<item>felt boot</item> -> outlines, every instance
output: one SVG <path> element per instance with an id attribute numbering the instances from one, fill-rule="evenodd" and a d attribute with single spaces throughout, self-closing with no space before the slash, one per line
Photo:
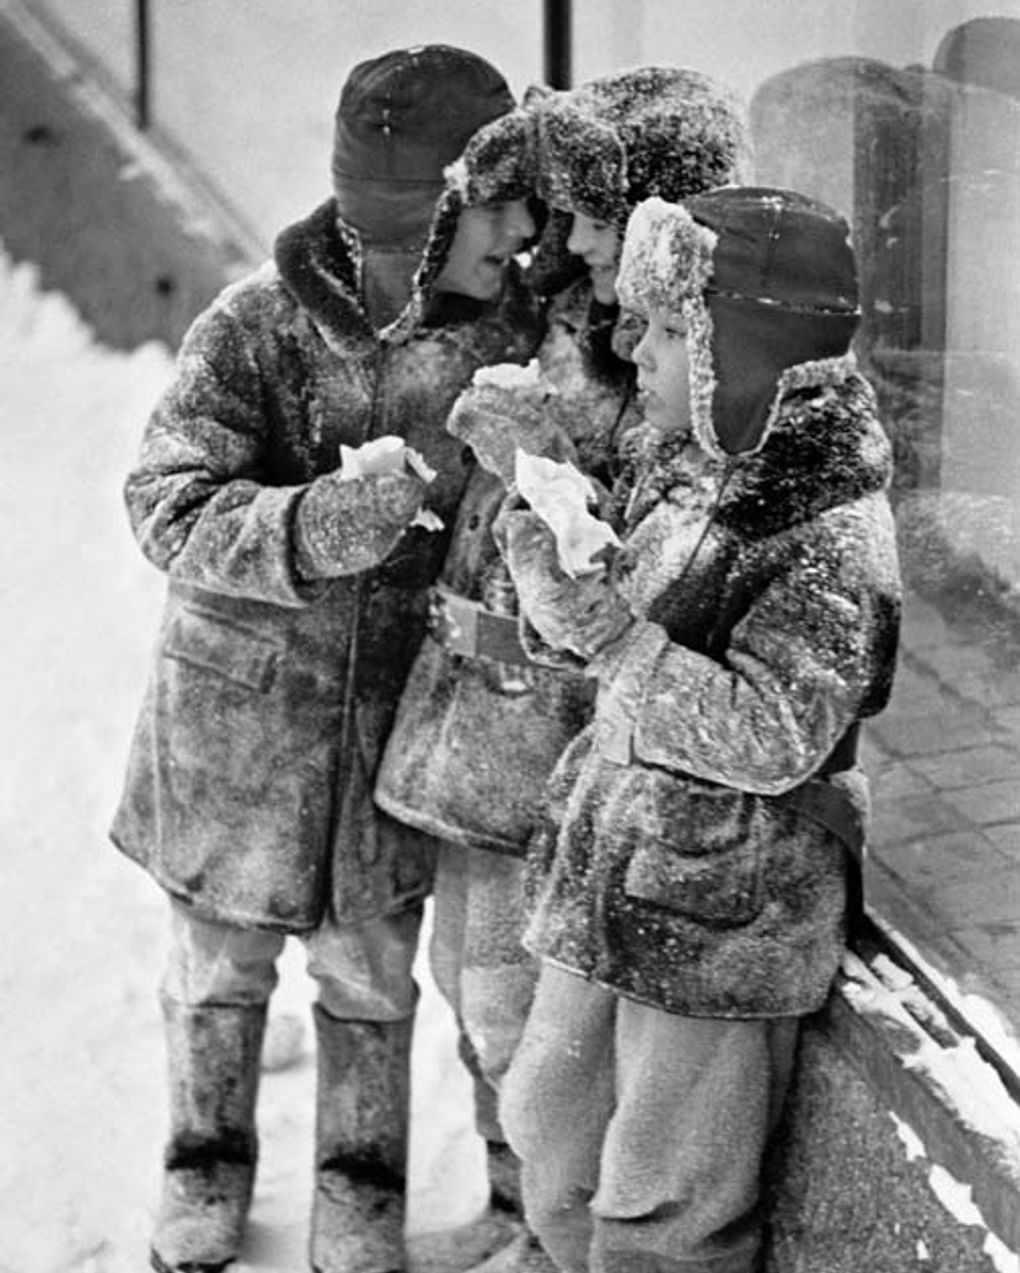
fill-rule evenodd
<path id="1" fill-rule="evenodd" d="M 161 1273 L 218 1273 L 236 1256 L 251 1200 L 257 1156 L 255 1114 L 261 1049 L 266 1019 L 266 1005 L 188 1007 L 164 996 L 163 1009 L 166 1033 L 170 1100 L 170 1136 L 165 1149 L 163 1191 L 150 1251 L 151 1265 Z"/>
<path id="2" fill-rule="evenodd" d="M 317 1038 L 317 1077 L 315 1179 L 309 1260 L 315 1273 L 403 1273 L 405 1267 L 404 1230 L 411 1046 L 413 1018 L 392 1022 L 337 1020 L 317 1005 L 313 1008 Z"/>

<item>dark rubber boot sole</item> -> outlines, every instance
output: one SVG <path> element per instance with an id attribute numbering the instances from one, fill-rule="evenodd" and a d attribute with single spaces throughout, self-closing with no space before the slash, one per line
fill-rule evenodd
<path id="1" fill-rule="evenodd" d="M 184 1263 L 172 1265 L 166 1263 L 154 1249 L 150 1249 L 149 1256 L 150 1264 L 155 1273 L 223 1273 L 228 1267 L 232 1260 L 210 1263 L 189 1261 Z"/>

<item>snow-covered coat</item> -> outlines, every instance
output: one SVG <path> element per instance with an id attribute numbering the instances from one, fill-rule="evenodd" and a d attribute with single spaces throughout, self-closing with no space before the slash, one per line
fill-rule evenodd
<path id="1" fill-rule="evenodd" d="M 550 783 L 548 807 L 529 854 L 534 907 L 524 941 L 532 953 L 634 999 L 677 1013 L 718 1017 L 798 1016 L 821 1006 L 844 945 L 848 895 L 867 824 L 868 790 L 852 745 L 859 721 L 882 710 L 890 694 L 899 630 L 900 588 L 894 526 L 887 494 L 892 472 L 891 448 L 849 347 L 859 316 L 855 267 L 846 221 L 833 210 L 790 191 L 729 187 L 671 204 L 655 197 L 638 206 L 629 223 L 617 282 L 622 304 L 653 317 L 663 310 L 685 323 L 690 386 L 690 431 L 637 430 L 630 436 L 616 498 L 621 546 L 609 570 L 570 580 L 558 567 L 552 535 L 534 512 L 507 510 L 495 526 L 527 619 L 521 637 L 540 658 L 544 642 L 583 661 L 599 684 L 594 721 L 566 751 Z M 663 348 L 634 349 L 639 366 L 653 376 Z"/>
<path id="2" fill-rule="evenodd" d="M 560 753 L 591 716 L 592 686 L 575 670 L 531 666 L 516 636 L 516 600 L 491 533 L 505 490 L 498 478 L 480 469 L 470 481 L 442 575 L 438 619 L 414 667 L 380 770 L 376 802 L 399 819 L 455 843 L 524 856 L 546 781 Z M 542 408 L 551 433 L 567 434 L 581 470 L 608 485 L 617 441 L 640 420 L 633 396 L 634 371 L 625 358 L 631 335 L 617 308 L 597 305 L 585 265 L 564 247 L 574 210 L 607 217 L 623 226 L 628 208 L 655 191 L 679 198 L 734 178 L 746 161 L 747 140 L 742 107 L 725 88 L 697 72 L 672 67 L 649 67 L 608 75 L 567 93 L 530 92 L 525 99 L 535 125 L 539 190 L 552 204 L 530 276 L 539 291 L 555 291 L 538 360 L 542 380 L 553 392 Z M 494 426 L 509 437 L 518 429 L 527 431 L 526 450 L 540 449 L 527 403 L 506 393 L 507 409 Z M 467 390 L 458 406 L 460 436 L 473 440 L 465 426 L 475 391 Z M 492 634 L 486 657 L 477 633 Z M 477 637 L 473 642 L 459 639 L 466 627 Z"/>
<path id="3" fill-rule="evenodd" d="M 515 269 L 498 307 L 432 292 L 463 203 L 497 197 L 510 174 L 496 165 L 487 179 L 462 167 L 440 203 L 408 310 L 384 332 L 374 332 L 359 302 L 360 247 L 356 235 L 339 221 L 333 199 L 279 236 L 274 261 L 230 288 L 194 323 L 181 349 L 177 377 L 148 422 L 138 463 L 126 482 L 126 498 L 133 530 L 145 554 L 169 576 L 168 602 L 111 837 L 170 893 L 212 918 L 291 931 L 311 929 L 329 906 L 339 916 L 371 915 L 419 895 L 429 886 L 429 857 L 424 841 L 378 817 L 370 797 L 378 756 L 424 629 L 428 588 L 438 571 L 470 466 L 466 449 L 442 430 L 453 400 L 481 364 L 527 360 L 535 344 L 535 309 Z M 302 500 L 320 476 L 338 468 L 339 448 L 387 433 L 402 435 L 438 473 L 424 500 L 445 522 L 445 533 L 409 529 L 385 562 L 359 573 L 308 581 L 299 568 L 294 531 Z M 370 531 L 375 509 L 368 499 L 351 524 Z"/>
<path id="4" fill-rule="evenodd" d="M 589 665 L 599 684 L 595 721 L 566 751 L 551 781 L 547 817 L 530 850 L 535 905 L 524 943 L 532 952 L 630 997 L 684 1014 L 747 1017 L 806 1013 L 824 1001 L 842 951 L 850 859 L 841 836 L 822 822 L 828 801 L 815 799 L 820 784 L 837 788 L 846 799 L 845 816 L 862 832 L 868 815 L 867 784 L 861 769 L 837 754 L 830 776 L 814 779 L 856 721 L 882 709 L 889 695 L 898 626 L 898 579 L 893 525 L 886 495 L 892 460 L 868 384 L 850 372 L 839 382 L 790 394 L 762 451 L 734 462 L 711 459 L 691 443 L 678 456 L 654 456 L 638 469 L 614 578 L 636 620 L 617 645 Z"/>
<path id="5" fill-rule="evenodd" d="M 436 618 L 411 673 L 379 771 L 375 798 L 380 807 L 402 821 L 454 843 L 524 856 L 544 785 L 560 753 L 591 716 L 593 687 L 581 674 L 533 666 L 517 640 L 516 603 L 491 529 L 507 491 L 498 477 L 479 466 L 468 485 L 441 576 Z M 606 339 L 599 355 L 592 351 L 593 338 L 601 344 L 606 333 L 592 331 L 591 285 L 585 278 L 553 301 L 539 358 L 542 380 L 552 392 L 544 408 L 552 434 L 561 429 L 574 445 L 581 467 L 607 481 L 606 461 L 615 437 L 638 422 L 631 367 L 612 356 Z M 447 607 L 466 604 L 476 610 L 476 632 L 486 624 L 495 644 L 476 643 L 480 657 L 449 637 Z M 498 426 L 506 432 L 514 428 L 510 414 Z"/>

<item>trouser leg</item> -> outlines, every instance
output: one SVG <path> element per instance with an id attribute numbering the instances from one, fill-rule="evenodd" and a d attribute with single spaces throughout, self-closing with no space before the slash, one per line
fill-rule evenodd
<path id="1" fill-rule="evenodd" d="M 283 944 L 282 937 L 199 920 L 185 908 L 174 903 L 171 955 L 162 990 L 169 1084 L 170 1132 L 164 1153 L 163 1190 L 151 1247 L 151 1261 L 158 1270 L 215 1270 L 223 1268 L 237 1253 L 251 1200 L 257 1155 L 255 1116 L 260 1058 L 268 998 L 276 979 L 275 960 Z"/>
<path id="2" fill-rule="evenodd" d="M 600 1149 L 613 1106 L 612 1032 L 616 1000 L 611 994 L 553 966 L 542 966 L 532 1007 L 518 1051 L 504 1080 L 500 1109 L 510 1144 L 522 1162 L 522 1184 L 526 1220 L 562 1273 L 586 1273 L 594 1226 L 588 1205 L 597 1187 Z"/>
<path id="3" fill-rule="evenodd" d="M 444 842 L 438 847 L 430 963 L 435 983 L 454 1014 L 458 1029 L 458 1053 L 473 1082 L 475 1126 L 484 1143 L 488 1196 L 485 1210 L 468 1223 L 415 1238 L 415 1251 L 425 1267 L 448 1269 L 488 1268 L 488 1260 L 498 1250 L 502 1273 L 529 1267 L 541 1273 L 541 1265 L 523 1262 L 528 1235 L 524 1233 L 519 1161 L 505 1139 L 498 1115 L 498 1089 L 521 1034 L 535 979 L 535 964 L 519 944 L 524 922 L 521 861 L 502 855 Z"/>
<path id="4" fill-rule="evenodd" d="M 619 998 L 548 965 L 542 969 L 536 999 L 520 1049 L 505 1082 L 501 1110 L 510 1140 L 522 1158 L 526 1217 L 563 1273 L 751 1273 L 757 1257 L 759 1177 L 766 1140 L 776 1122 L 791 1068 L 797 1033 L 797 1021 L 708 1021 L 680 1017 Z"/>
<path id="5" fill-rule="evenodd" d="M 601 1152 L 599 1187 L 591 1204 L 594 1226 L 590 1268 L 597 1273 L 753 1273 L 760 1242 L 759 1205 L 762 1161 L 767 1141 L 777 1122 L 791 1071 L 798 1026 L 796 1018 L 769 1020 L 716 1020 L 681 1017 L 620 998 L 615 1025 L 616 1103 Z"/>
<path id="6" fill-rule="evenodd" d="M 517 1214 L 521 1212 L 519 1161 L 506 1143 L 498 1114 L 498 1091 L 521 1038 L 534 991 L 538 965 L 520 945 L 524 926 L 523 861 L 507 855 L 446 844 L 440 847 L 437 865 L 431 966 L 438 986 L 456 1014 L 459 1030 L 459 1052 L 474 1082 L 476 1129 L 485 1142 L 491 1201 L 494 1209 Z"/>

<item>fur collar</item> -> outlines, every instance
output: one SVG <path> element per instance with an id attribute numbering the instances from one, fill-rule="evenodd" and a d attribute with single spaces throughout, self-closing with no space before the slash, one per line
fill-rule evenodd
<path id="1" fill-rule="evenodd" d="M 335 348 L 349 340 L 353 331 L 371 337 L 374 332 L 358 298 L 361 272 L 361 249 L 359 236 L 340 220 L 335 199 L 330 198 L 307 217 L 282 231 L 275 242 L 274 255 L 281 280 L 322 333 L 328 344 Z"/>
<path id="2" fill-rule="evenodd" d="M 888 489 L 892 474 L 891 444 L 877 417 L 874 392 L 866 380 L 857 374 L 839 381 L 794 388 L 779 402 L 767 439 L 758 451 L 734 458 L 727 464 L 727 491 L 719 509 L 718 522 L 742 534 L 771 535 L 817 517 L 826 510 Z"/>

